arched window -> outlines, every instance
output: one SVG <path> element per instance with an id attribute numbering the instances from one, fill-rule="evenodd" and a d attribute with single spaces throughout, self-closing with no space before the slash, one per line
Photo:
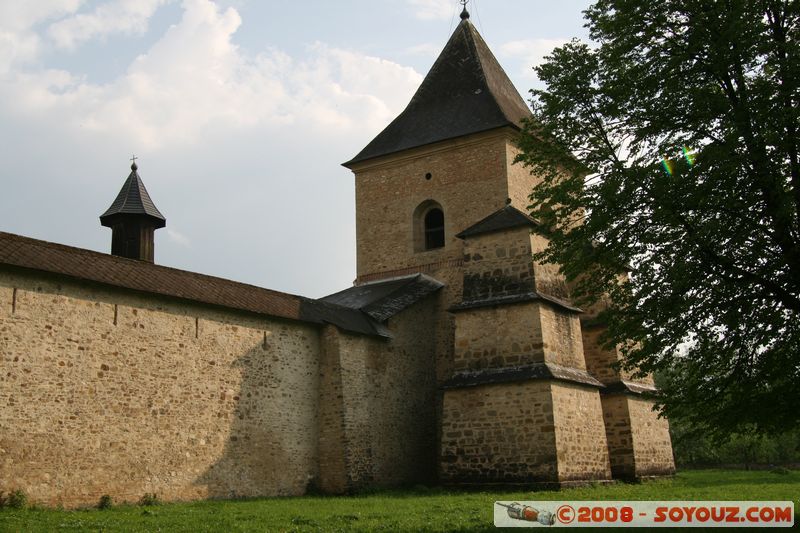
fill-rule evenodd
<path id="1" fill-rule="evenodd" d="M 445 219 L 442 206 L 433 200 L 427 200 L 416 207 L 413 214 L 413 245 L 414 251 L 419 252 L 441 248 L 445 246 Z"/>
<path id="2" fill-rule="evenodd" d="M 441 209 L 434 208 L 427 211 L 424 218 L 425 246 L 426 250 L 443 247 L 445 244 L 444 221 L 444 215 Z"/>

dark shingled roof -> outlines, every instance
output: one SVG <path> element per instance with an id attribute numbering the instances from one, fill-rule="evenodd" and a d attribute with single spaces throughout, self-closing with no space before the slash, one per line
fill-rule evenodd
<path id="1" fill-rule="evenodd" d="M 523 293 L 500 296 L 477 300 L 466 300 L 452 306 L 447 310 L 453 312 L 457 312 L 476 308 L 489 307 L 522 303 L 539 300 L 548 302 L 564 310 L 576 313 L 583 313 L 583 310 L 574 306 L 569 302 L 559 298 L 543 293 L 535 291 L 531 291 Z"/>
<path id="2" fill-rule="evenodd" d="M 582 384 L 600 388 L 604 388 L 603 384 L 584 370 L 566 367 L 550 363 L 536 363 L 531 365 L 517 367 L 493 369 L 486 369 L 460 372 L 456 374 L 442 385 L 443 389 L 470 387 L 500 383 L 537 380 L 556 380 Z"/>
<path id="3" fill-rule="evenodd" d="M 624 393 L 638 395 L 651 395 L 656 393 L 657 391 L 656 387 L 650 384 L 640 383 L 625 380 L 621 380 L 607 385 L 603 393 L 610 394 Z"/>
<path id="4" fill-rule="evenodd" d="M 101 223 L 105 226 L 110 226 L 115 215 L 141 215 L 150 217 L 154 220 L 157 229 L 166 226 L 166 219 L 159 211 L 154 204 L 147 191 L 137 171 L 138 166 L 134 163 L 131 167 L 131 172 L 113 203 L 100 217 Z"/>
<path id="5" fill-rule="evenodd" d="M 456 237 L 463 239 L 467 237 L 519 227 L 528 226 L 535 227 L 540 224 L 534 219 L 510 205 L 506 206 L 488 216 L 456 235 Z"/>
<path id="6" fill-rule="evenodd" d="M 444 284 L 424 274 L 415 274 L 406 276 L 362 284 L 322 298 L 321 301 L 337 304 L 346 307 L 363 311 L 377 321 L 384 321 L 432 293 L 442 288 Z"/>
<path id="7" fill-rule="evenodd" d="M 318 324 L 330 323 L 346 331 L 362 334 L 390 337 L 388 330 L 365 313 L 350 308 L 215 277 L 194 273 L 135 260 L 0 232 L 0 265 L 55 274 L 86 281 L 243 311 Z"/>
<path id="8" fill-rule="evenodd" d="M 507 126 L 519 128 L 521 121 L 531 115 L 530 110 L 474 26 L 466 19 L 460 23 L 405 110 L 357 155 L 343 166 L 348 166 L 362 161 L 439 141 Z"/>

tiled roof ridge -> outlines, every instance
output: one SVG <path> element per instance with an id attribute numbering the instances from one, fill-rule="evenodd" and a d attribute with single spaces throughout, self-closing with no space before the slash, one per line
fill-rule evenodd
<path id="1" fill-rule="evenodd" d="M 132 264 L 142 265 L 146 264 L 148 268 L 171 272 L 211 281 L 218 281 L 251 288 L 256 290 L 269 292 L 274 294 L 309 299 L 303 296 L 261 287 L 243 282 L 177 268 L 109 254 L 97 251 L 20 235 L 7 232 L 0 231 L 0 239 L 10 238 L 24 242 L 34 246 L 41 246 L 49 248 L 55 248 L 70 253 L 93 256 L 122 264 Z M 0 254 L 0 264 L 10 264 L 14 266 L 25 266 L 6 262 Z"/>
<path id="2" fill-rule="evenodd" d="M 335 304 L 227 279 L 103 253 L 0 231 L 0 265 L 42 272 L 93 283 L 235 310 L 316 324 L 331 323 L 346 331 L 362 334 L 387 337 L 391 334 L 366 313 Z"/>

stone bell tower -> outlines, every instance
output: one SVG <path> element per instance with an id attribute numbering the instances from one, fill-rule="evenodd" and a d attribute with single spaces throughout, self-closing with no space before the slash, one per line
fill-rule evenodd
<path id="1" fill-rule="evenodd" d="M 154 231 L 166 226 L 166 220 L 153 203 L 137 171 L 138 167 L 134 157 L 130 173 L 113 203 L 100 217 L 101 224 L 112 229 L 112 239 L 111 254 L 132 259 L 154 262 Z"/>
<path id="2" fill-rule="evenodd" d="M 405 110 L 345 166 L 354 172 L 356 184 L 357 285 L 422 272 L 446 285 L 438 294 L 438 310 L 435 320 L 436 368 L 439 391 L 437 411 L 439 476 L 444 483 L 569 483 L 612 478 L 608 433 L 626 414 L 601 398 L 610 379 L 593 376 L 610 360 L 582 330 L 582 311 L 570 303 L 568 287 L 557 266 L 535 263 L 531 256 L 548 245 L 538 222 L 527 215 L 528 196 L 538 178 L 514 162 L 518 151 L 515 141 L 523 122 L 532 114 L 463 9 L 461 21 Z M 630 446 L 614 434 L 617 464 L 630 454 Z M 591 363 L 584 352 L 584 337 L 592 342 Z M 604 421 L 604 405 L 616 410 Z"/>

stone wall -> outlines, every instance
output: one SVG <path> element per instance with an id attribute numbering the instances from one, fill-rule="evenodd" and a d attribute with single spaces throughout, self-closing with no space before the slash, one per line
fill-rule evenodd
<path id="1" fill-rule="evenodd" d="M 653 411 L 653 402 L 644 398 L 633 396 L 627 396 L 628 410 L 632 424 L 633 445 L 637 476 L 670 475 L 675 472 L 674 460 L 668 423 L 666 419 L 658 417 L 657 413 Z"/>
<path id="2" fill-rule="evenodd" d="M 605 327 L 600 325 L 589 326 L 583 325 L 582 334 L 587 371 L 600 381 L 606 384 L 613 383 L 622 379 L 653 386 L 654 382 L 651 374 L 633 379 L 634 372 L 616 367 L 621 360 L 621 354 L 619 350 L 605 348 L 602 343 L 602 336 L 605 331 Z"/>
<path id="3" fill-rule="evenodd" d="M 412 306 L 388 321 L 394 337 L 391 341 L 352 335 L 331 330 L 326 332 L 323 351 L 328 362 L 323 363 L 321 376 L 323 393 L 321 403 L 323 422 L 320 444 L 321 469 L 324 489 L 333 492 L 351 491 L 372 485 L 385 486 L 433 482 L 435 478 L 437 454 L 435 348 L 435 298 L 429 298 Z"/>
<path id="4" fill-rule="evenodd" d="M 460 259 L 462 254 L 462 241 L 456 238 L 456 234 L 503 206 L 507 197 L 504 136 L 495 132 L 485 134 L 478 134 L 415 149 L 356 165 L 354 169 L 356 186 L 357 269 L 359 276 L 372 273 L 437 262 L 446 259 Z M 433 200 L 442 206 L 445 217 L 445 248 L 426 251 L 414 251 L 413 215 L 417 207 L 427 200 Z"/>
<path id="5" fill-rule="evenodd" d="M 545 361 L 563 366 L 585 370 L 586 366 L 583 350 L 580 322 L 577 314 L 549 304 L 538 303 L 541 320 L 540 328 L 542 332 L 544 359 Z"/>
<path id="6" fill-rule="evenodd" d="M 480 301 L 531 293 L 534 289 L 534 266 L 531 260 L 531 244 L 530 227 L 521 227 L 498 232 L 476 235 L 466 238 L 464 242 L 463 293 L 462 297 L 464 301 Z"/>
<path id="7" fill-rule="evenodd" d="M 654 403 L 644 398 L 628 394 L 621 393 L 602 396 L 603 413 L 608 441 L 613 475 L 617 478 L 630 478 L 673 474 L 675 469 L 668 423 L 665 419 L 661 418 L 652 410 Z"/>
<path id="8" fill-rule="evenodd" d="M 556 457 L 556 432 L 550 381 L 528 381 L 445 390 L 444 396 L 441 459 L 440 465 L 441 479 L 446 483 L 506 482 L 511 483 L 558 481 Z"/>
<path id="9" fill-rule="evenodd" d="M 633 449 L 633 443 L 627 397 L 625 394 L 614 394 L 612 395 L 602 395 L 602 401 L 603 417 L 605 426 L 612 474 L 614 478 L 635 478 L 635 465 Z"/>
<path id="10" fill-rule="evenodd" d="M 318 329 L 300 323 L 286 322 L 42 276 L 31 276 L 2 270 L 0 280 L 0 492 L 23 488 L 36 503 L 71 506 L 95 504 L 104 493 L 119 501 L 136 501 L 147 491 L 169 500 L 218 497 L 302 494 L 317 473 Z"/>
<path id="11" fill-rule="evenodd" d="M 560 481 L 606 480 L 611 478 L 609 457 L 599 392 L 596 388 L 555 381 L 552 385 L 552 397 L 558 461 L 558 475 Z"/>

